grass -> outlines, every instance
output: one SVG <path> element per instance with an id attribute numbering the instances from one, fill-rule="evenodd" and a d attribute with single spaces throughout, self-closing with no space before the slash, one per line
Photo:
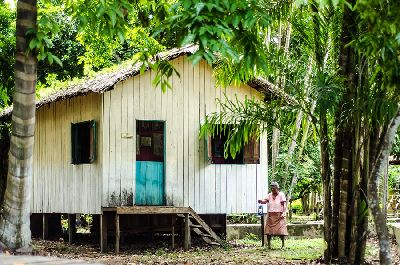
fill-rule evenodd
<path id="1" fill-rule="evenodd" d="M 271 250 L 261 246 L 261 241 L 256 238 L 255 235 L 250 234 L 244 239 L 233 242 L 231 247 L 226 249 L 215 247 L 194 247 L 190 250 L 186 252 L 181 249 L 173 250 L 166 248 L 161 248 L 151 251 L 146 251 L 140 254 L 131 255 L 128 262 L 148 264 L 156 264 L 164 262 L 175 264 L 230 264 L 263 264 L 267 261 L 271 264 L 279 264 L 283 261 L 287 262 L 310 261 L 316 260 L 322 256 L 323 248 L 323 239 L 309 239 L 289 238 L 285 241 L 286 245 L 284 249 L 280 249 L 281 243 L 280 238 L 273 238 Z"/>
<path id="2" fill-rule="evenodd" d="M 260 252 L 268 252 L 268 256 L 269 256 L 275 259 L 294 260 L 313 260 L 317 259 L 321 257 L 323 253 L 323 239 L 321 238 L 310 239 L 306 238 L 286 238 L 285 243 L 285 247 L 281 250 L 281 240 L 277 237 L 273 237 L 271 241 L 271 250 L 261 246 L 261 240 L 255 239 L 251 235 L 241 240 L 235 241 L 239 244 L 242 244 L 252 246 L 260 246 L 258 247 L 249 249 L 246 251 L 256 254 Z"/>

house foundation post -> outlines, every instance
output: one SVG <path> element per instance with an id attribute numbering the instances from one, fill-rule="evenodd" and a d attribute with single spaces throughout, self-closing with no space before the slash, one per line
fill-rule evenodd
<path id="1" fill-rule="evenodd" d="M 107 217 L 105 213 L 104 212 L 101 214 L 100 221 L 100 248 L 102 253 L 106 252 L 107 246 L 107 233 L 108 229 L 107 224 Z"/>
<path id="2" fill-rule="evenodd" d="M 116 213 L 115 220 L 115 254 L 117 255 L 119 254 L 120 238 L 120 229 L 119 214 Z"/>
<path id="3" fill-rule="evenodd" d="M 49 236 L 48 231 L 49 233 L 48 224 L 48 215 L 44 213 L 43 212 L 42 219 L 42 238 L 43 240 L 47 240 L 48 238 L 48 234 Z"/>
<path id="4" fill-rule="evenodd" d="M 184 239 L 184 249 L 185 251 L 189 250 L 189 249 L 191 245 L 190 225 L 189 215 L 187 212 L 185 215 L 185 222 Z"/>
<path id="5" fill-rule="evenodd" d="M 76 233 L 76 214 L 68 214 L 68 230 L 69 240 L 69 244 L 72 244 L 74 240 Z"/>
<path id="6" fill-rule="evenodd" d="M 172 249 L 176 248 L 175 247 L 175 228 L 176 216 L 174 215 L 172 215 L 172 219 L 171 221 L 172 225 L 171 229 L 172 239 L 171 237 L 172 241 Z"/>

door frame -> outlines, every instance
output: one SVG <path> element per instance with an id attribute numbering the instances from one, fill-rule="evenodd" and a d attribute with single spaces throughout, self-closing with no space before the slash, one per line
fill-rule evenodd
<path id="1" fill-rule="evenodd" d="M 150 119 L 137 119 L 136 117 L 135 122 L 135 138 L 138 132 L 137 129 L 137 122 L 139 121 L 154 122 L 162 122 L 163 124 L 163 194 L 162 205 L 159 206 L 166 206 L 166 126 L 167 122 L 166 120 Z M 137 172 L 137 168 L 135 166 L 135 204 L 133 205 L 136 205 L 136 199 L 137 189 L 136 180 L 137 182 L 136 176 Z M 135 151 L 135 163 L 138 161 L 136 151 Z M 136 150 L 136 146 L 135 146 L 134 150 Z M 137 145 L 138 144 L 136 140 L 136 145 Z M 148 205 L 144 205 L 142 206 L 146 206 Z"/>

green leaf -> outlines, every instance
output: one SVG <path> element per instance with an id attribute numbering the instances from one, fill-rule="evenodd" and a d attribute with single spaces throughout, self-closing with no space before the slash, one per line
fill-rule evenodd
<path id="1" fill-rule="evenodd" d="M 188 34 L 188 36 L 187 34 L 183 40 L 182 39 L 182 44 L 185 45 L 192 43 L 193 43 L 194 40 L 196 36 L 193 34 Z"/>
<path id="2" fill-rule="evenodd" d="M 96 13 L 96 17 L 99 18 L 104 15 L 106 9 L 104 5 L 99 5 Z"/>
<path id="3" fill-rule="evenodd" d="M 125 40 L 125 35 L 123 31 L 119 30 L 118 30 L 117 34 L 118 34 L 119 39 L 121 42 L 122 44 Z"/>
<path id="4" fill-rule="evenodd" d="M 117 19 L 116 18 L 116 13 L 114 12 L 110 9 L 106 11 L 106 12 L 109 17 L 111 21 L 112 26 L 114 27 L 116 24 Z"/>
<path id="5" fill-rule="evenodd" d="M 48 53 L 48 56 L 47 56 L 49 64 L 52 65 L 53 63 L 53 55 L 50 53 Z"/>
<path id="6" fill-rule="evenodd" d="M 63 66 L 62 62 L 57 56 L 53 55 L 53 58 L 56 63 L 60 66 L 62 67 Z"/>
<path id="7" fill-rule="evenodd" d="M 236 28 L 238 28 L 239 22 L 240 24 L 241 17 L 237 15 L 235 16 L 234 17 L 232 21 L 232 25 Z"/>
<path id="8" fill-rule="evenodd" d="M 197 16 L 198 15 L 200 15 L 198 14 L 202 11 L 206 4 L 202 2 L 199 3 L 198 2 L 195 6 Z"/>
<path id="9" fill-rule="evenodd" d="M 345 5 L 352 11 L 354 11 L 353 8 L 352 4 L 345 0 L 344 1 Z"/>
<path id="10" fill-rule="evenodd" d="M 36 39 L 32 39 L 29 44 L 29 48 L 32 50 L 37 46 L 37 40 Z"/>
<path id="11" fill-rule="evenodd" d="M 202 54 L 199 52 L 197 52 L 191 56 L 192 63 L 195 65 L 199 63 L 202 58 Z"/>

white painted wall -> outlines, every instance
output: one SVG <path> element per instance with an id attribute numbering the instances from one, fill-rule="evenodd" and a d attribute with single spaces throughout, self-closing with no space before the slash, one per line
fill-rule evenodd
<path id="1" fill-rule="evenodd" d="M 167 205 L 182 206 L 190 206 L 199 213 L 256 213 L 257 199 L 265 197 L 267 192 L 267 143 L 265 138 L 261 139 L 261 163 L 257 165 L 209 165 L 205 159 L 205 145 L 204 140 L 198 137 L 201 122 L 207 114 L 217 110 L 216 98 L 222 98 L 225 91 L 230 99 L 237 95 L 240 100 L 246 97 L 262 97 L 257 91 L 247 86 L 225 89 L 216 87 L 211 68 L 201 61 L 196 67 L 183 56 L 172 61 L 181 76 L 180 78 L 175 75 L 171 78 L 172 89 L 163 94 L 160 88 L 156 88 L 151 85 L 155 75 L 154 71 L 149 71 L 117 84 L 115 89 L 103 94 L 102 110 L 103 130 L 103 167 L 102 206 L 129 205 L 134 204 L 135 192 L 136 120 L 164 120 L 166 127 L 166 182 L 165 188 Z"/>
<path id="2" fill-rule="evenodd" d="M 36 120 L 33 171 L 33 190 L 31 204 L 32 213 L 101 213 L 102 179 L 102 126 L 101 121 L 102 99 L 102 95 L 96 94 L 87 94 L 89 95 L 76 97 L 68 100 L 60 101 L 41 107 L 36 114 Z M 93 164 L 71 165 L 71 123 L 85 121 L 87 120 L 96 120 L 98 124 L 97 129 L 98 134 L 97 143 L 97 159 Z"/>

